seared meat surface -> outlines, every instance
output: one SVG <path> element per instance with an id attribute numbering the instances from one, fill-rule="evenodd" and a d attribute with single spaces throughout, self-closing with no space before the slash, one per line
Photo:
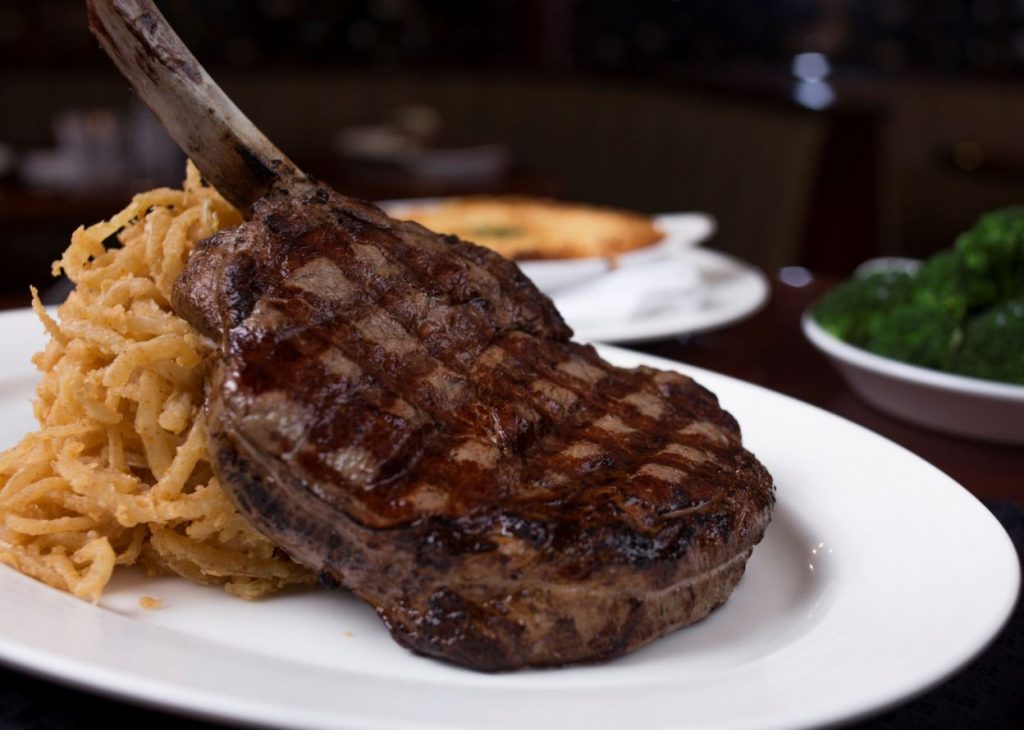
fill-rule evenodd
<path id="1" fill-rule="evenodd" d="M 371 205 L 319 188 L 305 196 L 272 195 L 256 203 L 253 220 L 200 243 L 175 289 L 175 309 L 222 347 L 207 397 L 210 448 L 223 484 L 254 524 L 297 560 L 321 572 L 323 581 L 345 585 L 375 608 L 398 642 L 417 651 L 486 671 L 612 658 L 703 617 L 729 597 L 770 518 L 774 500 L 771 476 L 742 445 L 736 422 L 701 385 L 677 373 L 611 367 L 589 347 L 570 342 L 571 332 L 547 298 L 509 262 L 484 248 L 391 219 Z"/>

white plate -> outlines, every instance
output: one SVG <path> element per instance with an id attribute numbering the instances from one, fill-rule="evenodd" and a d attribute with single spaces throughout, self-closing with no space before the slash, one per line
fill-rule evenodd
<path id="1" fill-rule="evenodd" d="M 577 318 L 567 320 L 578 340 L 611 343 L 629 343 L 687 334 L 694 334 L 722 327 L 750 316 L 758 311 L 767 301 L 770 289 L 768 281 L 760 269 L 729 255 L 708 249 L 695 248 L 678 254 L 673 259 L 691 264 L 700 276 L 699 304 L 660 310 L 623 319 Z"/>
<path id="2" fill-rule="evenodd" d="M 600 257 L 589 257 L 565 259 L 544 259 L 519 261 L 520 268 L 544 292 L 550 294 L 567 285 L 599 275 L 614 266 L 640 263 L 672 255 L 696 246 L 712 236 L 716 228 L 716 222 L 713 216 L 705 213 L 691 212 L 672 212 L 652 216 L 655 223 L 664 233 L 664 237 L 654 244 L 628 252 L 614 258 Z M 406 218 L 410 209 L 432 208 L 443 202 L 446 198 L 421 198 L 381 201 L 379 205 L 396 218 Z"/>
<path id="3" fill-rule="evenodd" d="M 724 376 L 617 349 L 603 348 L 602 353 L 618 364 L 681 368 L 715 391 L 742 424 L 747 445 L 765 462 L 779 486 L 776 516 L 733 597 L 708 619 L 610 664 L 494 675 L 482 674 L 416 656 L 398 647 L 369 609 L 343 591 L 309 590 L 251 604 L 177 579 L 146 580 L 131 574 L 119 577 L 96 608 L 0 566 L 0 660 L 107 694 L 234 722 L 316 728 L 652 728 L 799 728 L 848 719 L 899 701 L 937 682 L 969 660 L 991 639 L 1009 615 L 1020 583 L 1017 557 L 1006 533 L 978 501 L 937 469 L 880 436 L 798 401 Z M 0 315 L 0 410 L 0 444 L 12 444 L 31 424 L 29 401 L 34 377 L 26 359 L 42 337 L 28 313 Z M 163 599 L 162 609 L 146 612 L 136 606 L 142 594 Z"/>
<path id="4" fill-rule="evenodd" d="M 521 270 L 545 293 L 552 294 L 562 287 L 600 274 L 618 266 L 629 266 L 679 254 L 695 247 L 713 235 L 716 225 L 714 218 L 706 213 L 666 213 L 653 216 L 654 223 L 666 234 L 661 240 L 651 245 L 622 254 L 613 258 L 599 257 L 567 259 L 528 260 L 519 262 Z"/>
<path id="5" fill-rule="evenodd" d="M 825 354 L 847 383 L 861 398 L 882 411 L 909 422 L 948 433 L 1004 444 L 1024 445 L 1024 386 L 952 374 L 917 366 L 880 356 L 840 340 L 824 330 L 808 311 L 802 318 L 803 331 L 812 344 Z"/>

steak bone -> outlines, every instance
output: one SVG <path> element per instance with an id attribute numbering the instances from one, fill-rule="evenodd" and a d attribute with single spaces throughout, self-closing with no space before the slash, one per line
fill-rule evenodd
<path id="1" fill-rule="evenodd" d="M 298 194 L 312 188 L 309 178 L 249 120 L 211 78 L 173 30 L 151 0 L 87 0 L 89 28 L 142 101 L 150 108 L 173 139 L 194 162 L 206 180 L 248 217 L 253 203 L 274 189 Z"/>

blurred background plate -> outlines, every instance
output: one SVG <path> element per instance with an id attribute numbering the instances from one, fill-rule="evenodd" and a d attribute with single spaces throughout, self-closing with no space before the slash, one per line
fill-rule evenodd
<path id="1" fill-rule="evenodd" d="M 614 257 L 590 257 L 517 261 L 522 271 L 554 301 L 579 340 L 615 343 L 637 342 L 661 337 L 692 334 L 717 328 L 754 314 L 765 302 L 769 292 L 767 280 L 759 268 L 720 252 L 696 248 L 716 232 L 716 220 L 706 213 L 682 212 L 651 216 L 665 237 L 655 243 Z M 383 201 L 381 205 L 391 214 L 401 219 L 404 212 L 440 204 L 442 198 Z"/>
<path id="2" fill-rule="evenodd" d="M 680 291 L 686 297 L 677 305 L 624 317 L 603 317 L 595 306 L 596 316 L 582 316 L 568 319 L 568 324 L 573 328 L 577 340 L 613 343 L 641 342 L 665 337 L 691 335 L 719 328 L 755 314 L 767 301 L 770 289 L 768 280 L 759 268 L 726 254 L 707 249 L 695 248 L 678 254 L 671 259 L 673 263 L 683 263 L 691 265 L 699 278 L 698 292 Z M 680 281 L 680 287 L 689 287 L 690 281 Z M 559 299 L 557 292 L 554 299 L 557 306 Z"/>
<path id="3" fill-rule="evenodd" d="M 606 272 L 615 267 L 644 263 L 673 256 L 701 243 L 712 236 L 716 227 L 715 220 L 709 215 L 701 213 L 667 213 L 651 217 L 666 236 L 654 244 L 611 258 L 587 258 L 532 260 L 519 262 L 521 269 L 544 293 L 552 294 L 562 287 Z"/>
<path id="4" fill-rule="evenodd" d="M 539 288 L 547 293 L 552 294 L 562 287 L 606 272 L 616 267 L 644 263 L 673 256 L 701 243 L 714 234 L 715 222 L 711 216 L 701 213 L 670 213 L 653 216 L 653 221 L 665 234 L 664 238 L 654 244 L 622 254 L 613 258 L 586 258 L 519 261 L 522 271 L 535 282 Z"/>
<path id="5" fill-rule="evenodd" d="M 1024 445 L 1024 386 L 956 375 L 908 364 L 877 355 L 839 340 L 820 327 L 808 311 L 802 318 L 803 331 L 812 344 L 826 356 L 851 388 L 865 401 L 888 414 L 912 423 L 948 433 L 1003 444 Z"/>
<path id="6" fill-rule="evenodd" d="M 599 275 L 616 267 L 648 262 L 669 257 L 701 243 L 714 234 L 716 227 L 716 220 L 708 214 L 696 212 L 675 212 L 652 216 L 652 220 L 665 235 L 656 243 L 613 257 L 588 257 L 565 259 L 526 260 L 517 262 L 524 273 L 544 292 L 551 295 L 561 288 Z M 402 219 L 412 209 L 420 210 L 442 203 L 442 198 L 382 201 L 380 205 L 391 215 Z"/>

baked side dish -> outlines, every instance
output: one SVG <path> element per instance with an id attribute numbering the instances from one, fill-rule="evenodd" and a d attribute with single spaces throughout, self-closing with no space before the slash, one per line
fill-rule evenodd
<path id="1" fill-rule="evenodd" d="M 283 555 L 238 512 L 213 473 L 207 453 L 205 421 L 202 414 L 204 377 L 211 353 L 209 344 L 168 306 L 171 291 L 195 242 L 242 220 L 236 210 L 202 181 L 190 164 L 183 190 L 161 189 L 142 194 L 111 220 L 77 230 L 53 274 L 65 273 L 77 286 L 52 319 L 34 295 L 34 306 L 50 337 L 47 347 L 33 359 L 43 376 L 33 406 L 40 427 L 0 456 L 0 560 L 48 584 L 96 602 L 117 565 L 142 564 L 150 573 L 175 573 L 198 582 L 221 584 L 237 595 L 252 599 L 292 583 L 309 582 L 311 574 Z"/>
<path id="2" fill-rule="evenodd" d="M 512 260 L 549 259 L 595 257 L 612 257 L 658 242 L 664 235 L 647 216 L 622 210 L 517 196 L 497 197 L 480 196 L 449 199 L 434 205 L 415 207 L 401 211 L 400 218 L 415 221 L 432 230 L 453 234 L 487 247 Z"/>

